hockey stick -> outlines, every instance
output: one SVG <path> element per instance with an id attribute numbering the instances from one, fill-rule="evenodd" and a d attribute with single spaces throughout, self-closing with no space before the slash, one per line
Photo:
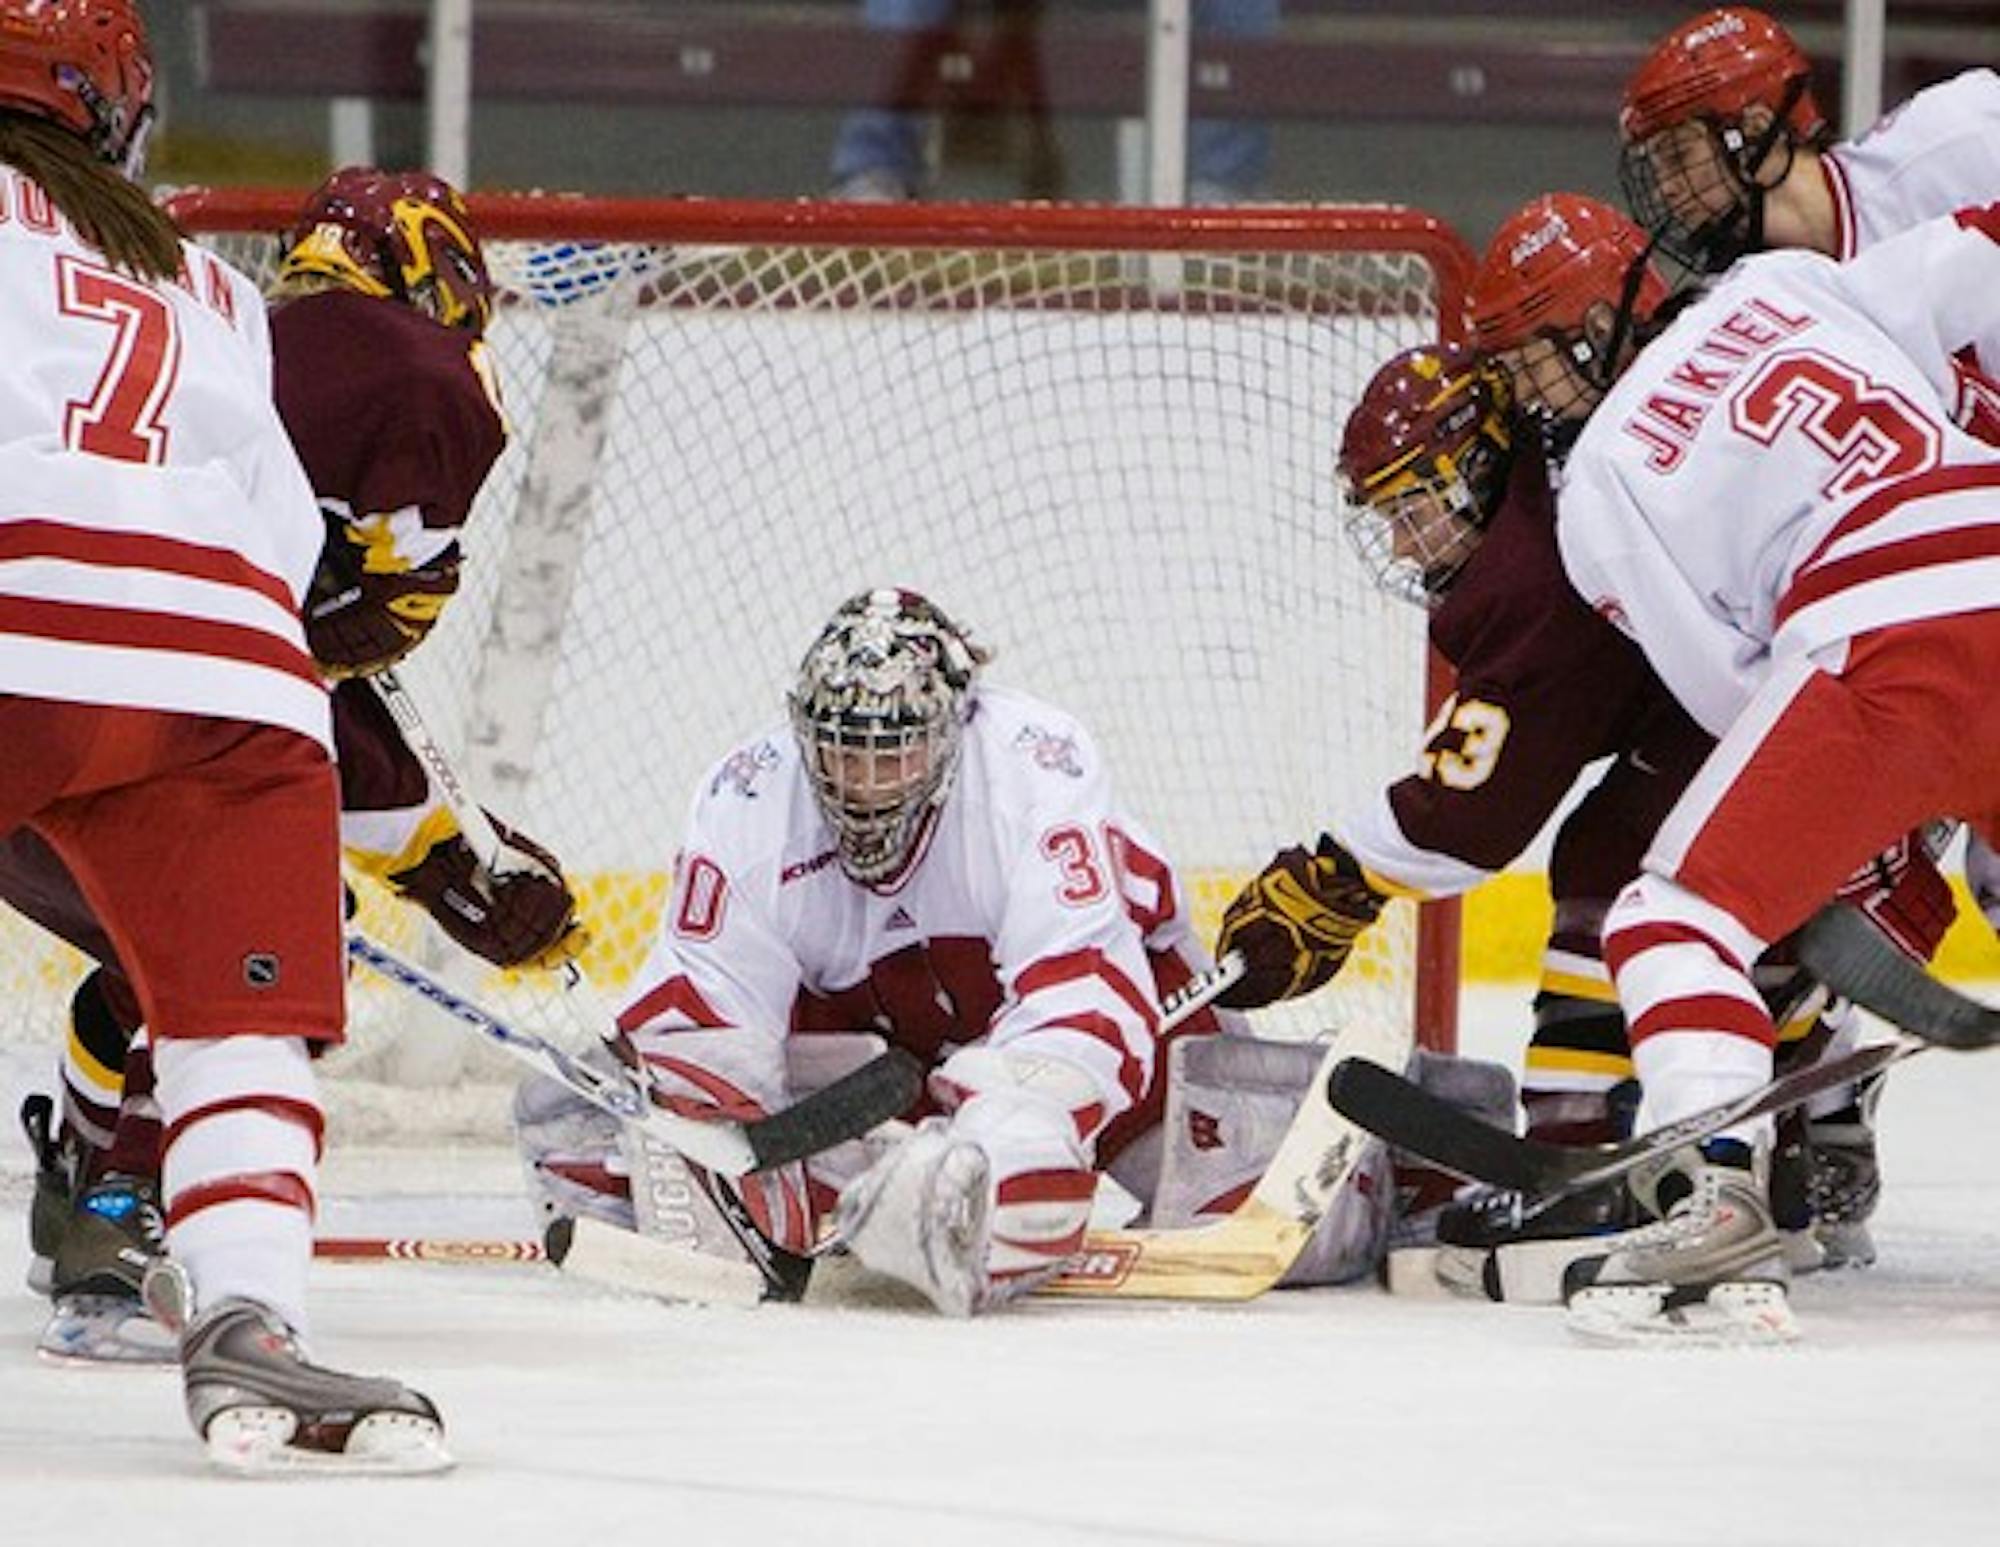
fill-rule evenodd
<path id="1" fill-rule="evenodd" d="M 1789 1073 L 1734 1100 L 1721 1103 L 1617 1145 L 1569 1146 L 1524 1138 L 1484 1122 L 1389 1071 L 1349 1060 L 1335 1067 L 1327 1086 L 1329 1103 L 1375 1134 L 1468 1179 L 1522 1193 L 1521 1218 L 1534 1218 L 1559 1199 L 1623 1176 L 1656 1158 L 1735 1125 L 1790 1108 L 1823 1091 L 1850 1084 L 1925 1048 L 1923 1042 L 1906 1040 L 1868 1045 Z"/>
<path id="2" fill-rule="evenodd" d="M 1800 961 L 1833 990 L 1927 1044 L 1962 1050 L 1985 1048 L 2000 1042 L 2000 1011 L 1970 998 L 1936 978 L 1894 944 L 1871 920 L 1854 907 L 1825 908 L 1805 927 L 1800 944 Z"/>
<path id="3" fill-rule="evenodd" d="M 773 1115 L 748 1123 L 695 1120 L 655 1106 L 641 1077 L 621 1065 L 608 1071 L 586 1064 L 539 1035 L 506 1022 L 391 951 L 358 932 L 349 933 L 346 944 L 349 958 L 424 998 L 531 1069 L 553 1079 L 602 1110 L 636 1127 L 711 1171 L 734 1177 L 791 1163 L 859 1134 L 908 1109 L 922 1088 L 917 1060 L 893 1048 L 815 1093 Z"/>
<path id="4" fill-rule="evenodd" d="M 1176 1230 L 1104 1230 L 1089 1232 L 1077 1266 L 1036 1292 L 1094 1297 L 1233 1300 L 1251 1298 L 1273 1286 L 1293 1264 L 1325 1208 L 1358 1161 L 1365 1136 L 1310 1094 L 1264 1178 L 1234 1214 L 1208 1225 Z M 686 1247 L 582 1220 L 570 1240 L 550 1242 L 551 1254 L 573 1276 L 674 1301 L 739 1303 L 738 1278 L 715 1279 L 713 1258 Z M 1163 1002 L 1160 1030 L 1168 1031 L 1205 1007 L 1242 975 L 1243 962 L 1235 953 L 1193 978 Z M 1408 1033 L 1375 1033 L 1339 1043 L 1339 1051 L 1407 1059 L 1412 1040 Z M 816 1249 L 816 1256 L 839 1250 L 840 1242 L 832 1238 Z M 798 1298 L 769 1292 L 761 1298 Z"/>
<path id="5" fill-rule="evenodd" d="M 491 874 L 501 875 L 516 871 L 540 869 L 527 854 L 510 853 L 492 822 L 459 777 L 453 762 L 430 730 L 412 692 L 404 684 L 393 667 L 369 676 L 368 682 L 391 715 L 407 746 L 423 765 L 478 863 Z"/>
<path id="6" fill-rule="evenodd" d="M 883 1054 L 873 1079 L 894 1081 L 880 1093 L 884 1099 L 908 1085 L 908 1093 L 888 1111 L 870 1103 L 867 1118 L 837 1102 L 832 1108 L 812 1107 L 794 1117 L 786 1147 L 772 1145 L 768 1157 L 753 1154 L 748 1168 L 740 1151 L 698 1133 L 713 1124 L 691 1123 L 681 1142 L 665 1134 L 640 1078 L 608 1083 L 545 1042 L 536 1047 L 500 1035 L 501 1044 L 634 1125 L 635 1202 L 645 1223 L 654 1193 L 690 1179 L 710 1200 L 764 1276 L 774 1297 L 796 1299 L 804 1292 L 811 1261 L 783 1250 L 761 1233 L 738 1194 L 711 1174 L 743 1175 L 745 1170 L 786 1163 L 861 1132 L 908 1107 L 921 1080 L 913 1061 L 891 1074 Z M 482 807 L 472 797 L 449 756 L 432 732 L 414 696 L 394 670 L 385 670 L 369 679 L 406 743 L 427 770 L 478 863 L 494 876 L 542 869 L 533 857 L 510 852 Z M 557 970 L 567 1004 L 605 1042 L 616 1038 L 615 1020 L 578 961 L 570 960 Z M 493 1036 L 499 1025 L 482 1011 L 469 1023 Z M 607 1106 L 570 1075 L 607 1086 L 599 1092 L 615 1104 Z M 678 1156 L 698 1162 L 683 1175 Z M 425 993 L 422 983 L 401 979 Z M 814 1128 L 815 1113 L 826 1114 Z M 568 1067 L 554 1066 L 550 1054 Z"/>

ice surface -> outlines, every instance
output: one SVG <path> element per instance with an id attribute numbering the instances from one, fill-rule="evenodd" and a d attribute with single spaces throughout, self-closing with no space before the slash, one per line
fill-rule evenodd
<path id="1" fill-rule="evenodd" d="M 30 1354 L 42 1307 L 22 1289 L 27 1156 L 10 1120 L 0 1159 L 0 1516 L 7 1542 L 372 1544 L 891 1544 L 1476 1544 L 1481 1547 L 1635 1544 L 1884 1547 L 2000 1541 L 2000 1469 L 1993 1458 L 2000 1384 L 2000 1055 L 1930 1054 L 1899 1069 L 1884 1105 L 1886 1192 L 1878 1268 L 1800 1284 L 1794 1294 L 1809 1341 L 1786 1351 L 1611 1352 L 1571 1345 L 1553 1311 L 1392 1299 L 1370 1288 L 1285 1294 L 1238 1310 L 1040 1303 L 962 1326 L 913 1313 L 824 1308 L 690 1309 L 586 1293 L 535 1267 L 322 1266 L 314 1279 L 315 1349 L 331 1363 L 393 1372 L 431 1392 L 443 1407 L 461 1468 L 441 1480 L 242 1483 L 208 1474 L 185 1426 L 172 1374 L 53 1370 Z M 329 1181 L 371 1196 L 329 1205 L 329 1225 L 479 1234 L 518 1228 L 508 1157 L 472 1156 L 416 1174 L 349 1156 Z M 1522 994 L 1476 994 L 1467 1047 L 1512 1052 Z M 405 1192 L 466 1198 L 441 1217 L 435 1198 L 383 1199 L 378 1189 L 396 1171 Z M 0 1068 L 10 1116 L 31 1068 Z"/>

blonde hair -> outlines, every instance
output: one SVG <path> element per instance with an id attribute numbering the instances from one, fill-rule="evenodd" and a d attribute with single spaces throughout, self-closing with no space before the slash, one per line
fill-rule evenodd
<path id="1" fill-rule="evenodd" d="M 0 109 L 0 157 L 42 187 L 84 240 L 98 249 L 111 264 L 147 281 L 173 279 L 182 269 L 181 231 L 142 187 L 96 155 L 82 138 L 60 125 L 39 117 Z"/>

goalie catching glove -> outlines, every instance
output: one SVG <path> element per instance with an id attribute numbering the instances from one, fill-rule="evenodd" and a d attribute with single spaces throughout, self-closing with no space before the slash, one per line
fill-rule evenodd
<path id="1" fill-rule="evenodd" d="M 554 856 L 539 845 L 495 820 L 493 825 L 504 846 L 522 865 L 496 874 L 482 866 L 462 836 L 454 831 L 431 846 L 418 863 L 386 876 L 399 894 L 419 904 L 460 947 L 498 966 L 555 970 L 579 954 L 588 938 L 576 912 L 576 900 Z"/>
<path id="2" fill-rule="evenodd" d="M 1298 846 L 1282 849 L 1226 908 L 1217 949 L 1218 958 L 1232 951 L 1242 954 L 1247 970 L 1240 981 L 1220 996 L 1218 1003 L 1233 1009 L 1254 1009 L 1318 989 L 1341 969 L 1361 931 L 1374 922 L 1388 898 L 1365 877 L 1359 862 L 1330 836 L 1323 833 L 1312 851 Z"/>
<path id="3" fill-rule="evenodd" d="M 334 678 L 371 675 L 396 665 L 426 637 L 458 587 L 459 551 L 455 541 L 427 563 L 412 566 L 397 555 L 390 541 L 371 541 L 369 529 L 327 513 L 327 540 L 305 602 L 304 619 L 308 646 L 321 671 Z"/>

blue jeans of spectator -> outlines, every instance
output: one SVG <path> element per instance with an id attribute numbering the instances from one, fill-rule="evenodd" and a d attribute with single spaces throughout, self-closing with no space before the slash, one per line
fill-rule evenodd
<path id="1" fill-rule="evenodd" d="M 843 121 L 835 142 L 830 173 L 836 185 L 869 171 L 896 177 L 914 191 L 925 182 L 922 116 L 907 112 L 869 108 L 851 113 Z M 1191 182 L 1231 194 L 1250 194 L 1261 188 L 1269 168 L 1270 127 L 1261 121 L 1197 119 L 1189 126 L 1189 174 Z M 1269 36 L 1277 30 L 1280 0 L 1192 0 L 1195 30 L 1234 36 Z M 883 30 L 912 31 L 949 27 L 955 18 L 960 0 L 863 0 L 864 23 Z"/>

